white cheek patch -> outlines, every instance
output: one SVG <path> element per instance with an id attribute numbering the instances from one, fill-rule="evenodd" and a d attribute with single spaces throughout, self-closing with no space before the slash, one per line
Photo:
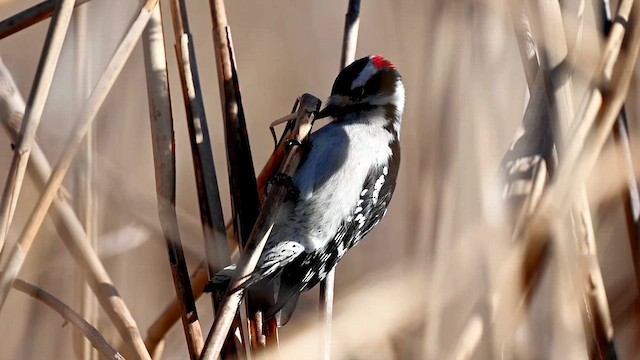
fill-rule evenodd
<path id="1" fill-rule="evenodd" d="M 377 72 L 377 69 L 373 63 L 369 62 L 362 71 L 352 84 L 351 89 L 358 88 L 356 87 L 364 86 L 369 79 Z"/>

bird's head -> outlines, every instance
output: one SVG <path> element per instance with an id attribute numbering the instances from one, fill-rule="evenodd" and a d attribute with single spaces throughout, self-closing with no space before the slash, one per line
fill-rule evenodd
<path id="1" fill-rule="evenodd" d="M 405 94 L 401 76 L 393 64 L 381 56 L 373 55 L 355 61 L 341 71 L 334 82 L 331 94 L 324 109 L 315 118 L 332 117 L 339 121 L 352 114 L 371 113 L 381 112 L 392 121 L 399 122 L 404 108 Z"/>

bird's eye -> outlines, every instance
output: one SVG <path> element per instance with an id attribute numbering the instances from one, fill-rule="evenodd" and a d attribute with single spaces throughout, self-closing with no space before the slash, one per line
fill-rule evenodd
<path id="1" fill-rule="evenodd" d="M 362 86 L 355 88 L 352 91 L 353 97 L 356 98 L 363 98 L 365 93 L 365 88 Z"/>

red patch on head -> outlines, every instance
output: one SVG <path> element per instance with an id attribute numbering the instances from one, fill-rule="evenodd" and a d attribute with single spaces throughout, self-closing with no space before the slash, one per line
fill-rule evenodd
<path id="1" fill-rule="evenodd" d="M 371 58 L 371 60 L 374 66 L 378 69 L 396 69 L 396 67 L 390 62 L 381 56 L 380 55 L 376 55 Z"/>

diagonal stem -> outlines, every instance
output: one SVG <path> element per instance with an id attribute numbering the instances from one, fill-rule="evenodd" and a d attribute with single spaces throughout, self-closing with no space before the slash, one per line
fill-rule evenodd
<path id="1" fill-rule="evenodd" d="M 6 240 L 18 200 L 23 182 L 30 153 L 54 76 L 55 71 L 74 8 L 75 0 L 62 0 L 55 11 L 45 39 L 42 52 L 29 98 L 27 102 L 25 114 L 19 135 L 16 141 L 14 154 L 0 202 L 0 253 Z"/>
<path id="2" fill-rule="evenodd" d="M 27 28 L 44 20 L 50 17 L 54 14 L 54 10 L 58 0 L 46 0 L 27 9 L 0 22 L 0 39 L 2 39 Z M 74 3 L 76 7 L 89 1 L 90 0 L 78 0 Z"/>
<path id="3" fill-rule="evenodd" d="M 148 0 L 144 5 L 125 36 L 116 50 L 105 71 L 83 109 L 58 162 L 54 168 L 50 178 L 37 204 L 17 242 L 14 246 L 5 267 L 5 271 L 0 277 L 0 309 L 4 304 L 12 283 L 20 270 L 50 206 L 54 200 L 76 152 L 79 148 L 83 138 L 134 48 L 144 29 L 151 15 L 151 11 L 157 4 L 157 0 Z M 125 319 L 123 326 L 117 326 L 123 337 L 132 340 L 135 347 L 137 358 L 150 358 L 136 327 L 127 325 L 136 323 L 131 319 Z M 93 284 L 97 286 L 102 286 L 102 284 Z"/>

